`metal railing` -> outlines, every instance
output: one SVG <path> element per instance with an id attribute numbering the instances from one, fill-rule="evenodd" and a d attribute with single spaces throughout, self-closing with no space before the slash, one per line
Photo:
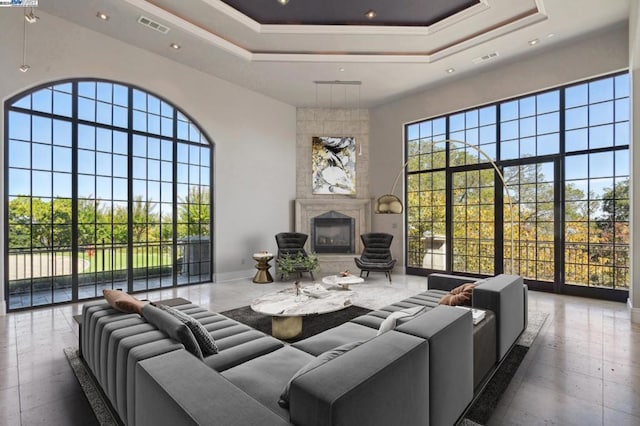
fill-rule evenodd
<path id="1" fill-rule="evenodd" d="M 566 283 L 578 285 L 628 289 L 630 277 L 629 273 L 630 261 L 628 244 L 615 245 L 611 243 L 587 243 L 565 242 L 564 259 Z M 528 279 L 553 282 L 554 278 L 554 263 L 555 247 L 552 241 L 517 241 L 514 256 L 514 272 Z M 455 239 L 453 251 L 455 272 L 483 273 L 481 262 L 493 263 L 491 256 L 485 253 L 494 253 L 494 243 L 491 241 Z M 407 266 L 412 267 L 430 269 L 427 265 L 433 265 L 437 258 L 439 264 L 447 265 L 445 248 L 441 252 L 425 249 L 424 238 L 409 238 Z M 509 269 L 511 245 L 505 241 L 504 250 L 505 271 Z"/>

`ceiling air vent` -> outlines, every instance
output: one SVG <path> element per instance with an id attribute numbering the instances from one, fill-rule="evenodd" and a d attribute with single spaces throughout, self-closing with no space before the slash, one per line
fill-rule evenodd
<path id="1" fill-rule="evenodd" d="M 167 34 L 170 30 L 170 28 L 153 20 L 149 18 L 144 16 L 140 16 L 137 22 L 142 25 L 152 29 L 159 32 L 163 34 Z"/>
<path id="2" fill-rule="evenodd" d="M 493 52 L 477 58 L 476 58 L 471 61 L 475 64 L 478 64 L 495 58 L 499 56 L 498 52 Z"/>

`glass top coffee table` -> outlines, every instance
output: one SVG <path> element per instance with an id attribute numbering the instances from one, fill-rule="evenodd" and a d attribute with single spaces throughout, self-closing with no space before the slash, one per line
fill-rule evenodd
<path id="1" fill-rule="evenodd" d="M 354 294 L 354 291 L 324 289 L 324 287 L 318 285 L 301 288 L 299 295 L 296 295 L 296 288 L 290 288 L 274 293 L 268 294 L 254 300 L 251 305 L 253 311 L 272 316 L 272 335 L 279 339 L 292 339 L 300 336 L 302 332 L 303 317 L 307 315 L 331 313 L 346 308 L 352 305 L 351 299 Z"/>

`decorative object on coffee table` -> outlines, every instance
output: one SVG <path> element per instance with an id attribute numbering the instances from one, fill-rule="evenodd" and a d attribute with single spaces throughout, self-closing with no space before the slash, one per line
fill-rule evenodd
<path id="1" fill-rule="evenodd" d="M 253 254 L 253 258 L 257 263 L 255 267 L 257 270 L 256 274 L 253 280 L 254 283 L 262 284 L 265 283 L 273 283 L 273 278 L 268 270 L 272 267 L 269 263 L 273 258 L 273 254 L 266 251 L 261 252 Z"/>
<path id="2" fill-rule="evenodd" d="M 272 335 L 279 339 L 292 339 L 302 334 L 302 318 L 307 315 L 322 314 L 337 311 L 352 305 L 351 299 L 354 293 L 353 291 L 335 291 L 325 289 L 319 285 L 302 288 L 300 294 L 296 296 L 297 289 L 294 287 L 260 297 L 252 302 L 251 308 L 256 312 L 272 316 Z"/>
<path id="3" fill-rule="evenodd" d="M 345 274 L 341 273 L 342 274 L 328 276 L 322 278 L 322 282 L 327 285 L 340 287 L 340 289 L 349 290 L 349 285 L 363 283 L 364 279 L 358 276 L 353 275 L 349 273 Z"/>

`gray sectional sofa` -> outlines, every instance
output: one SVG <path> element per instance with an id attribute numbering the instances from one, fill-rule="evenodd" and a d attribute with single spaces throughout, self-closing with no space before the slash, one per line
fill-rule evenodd
<path id="1" fill-rule="evenodd" d="M 470 310 L 438 305 L 439 298 L 460 283 L 476 280 L 436 274 L 429 277 L 429 290 L 294 344 L 289 345 L 235 321 L 192 304 L 176 306 L 182 311 L 198 319 L 215 339 L 219 352 L 201 360 L 185 350 L 182 344 L 170 338 L 136 314 L 124 314 L 101 302 L 88 303 L 83 308 L 81 334 L 81 353 L 96 381 L 125 425 L 339 425 L 451 425 L 457 421 L 526 326 L 526 289 L 520 277 L 501 275 L 487 280 L 474 289 L 473 303 L 476 308 L 491 309 L 485 320 L 474 326 Z M 415 306 L 425 306 L 424 311 L 414 317 L 400 319 L 395 329 L 377 336 L 378 327 L 391 312 Z M 359 345 L 291 380 L 298 370 L 325 352 L 353 342 Z M 289 408 L 282 408 L 277 401 L 290 379 Z"/>

